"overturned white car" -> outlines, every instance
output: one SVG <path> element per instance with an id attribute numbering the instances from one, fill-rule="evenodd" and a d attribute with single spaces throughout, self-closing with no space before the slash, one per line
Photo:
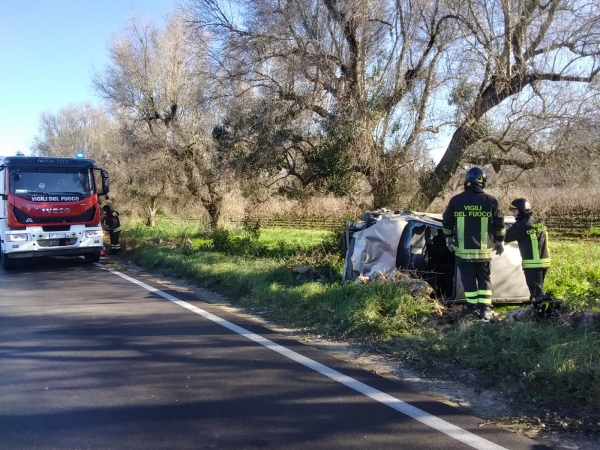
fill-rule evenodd
<path id="1" fill-rule="evenodd" d="M 427 281 L 434 289 L 437 297 L 447 303 L 466 302 L 458 268 L 455 263 L 455 255 L 447 249 L 442 231 L 442 219 L 440 214 L 382 210 L 364 213 L 360 221 L 346 223 L 345 247 L 346 251 L 343 277 L 344 281 L 356 280 L 360 276 L 372 277 L 379 271 L 386 273 L 396 269 L 411 271 L 414 275 Z M 491 264 L 491 278 L 493 289 L 492 303 L 497 304 L 508 304 L 529 302 L 530 297 L 521 266 L 521 257 L 516 241 L 505 245 L 505 252 L 499 256 L 494 253 Z M 505 222 L 507 227 L 514 223 L 513 217 L 506 217 Z"/>

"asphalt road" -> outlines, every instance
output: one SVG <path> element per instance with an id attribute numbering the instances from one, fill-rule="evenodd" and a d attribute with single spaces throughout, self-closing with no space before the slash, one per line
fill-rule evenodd
<path id="1" fill-rule="evenodd" d="M 52 259 L 9 272 L 0 272 L 0 449 L 315 449 L 537 449 L 549 448 L 491 425 L 481 426 L 482 420 L 407 389 L 404 385 L 368 372 L 289 339 L 183 292 L 165 291 L 139 274 L 111 271 L 76 259 L 66 260 Z"/>

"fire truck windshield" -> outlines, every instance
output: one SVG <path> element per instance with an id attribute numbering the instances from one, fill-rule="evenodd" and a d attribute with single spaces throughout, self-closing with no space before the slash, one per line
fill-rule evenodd
<path id="1" fill-rule="evenodd" d="M 32 197 L 43 195 L 55 195 L 66 194 L 78 197 L 81 199 L 88 197 L 94 193 L 94 182 L 91 170 L 82 168 L 77 168 L 24 167 L 20 168 L 12 168 L 9 176 L 10 192 L 16 196 L 32 200 Z"/>

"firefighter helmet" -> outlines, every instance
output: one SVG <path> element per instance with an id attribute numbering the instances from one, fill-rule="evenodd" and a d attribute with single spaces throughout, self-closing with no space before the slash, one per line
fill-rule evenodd
<path id="1" fill-rule="evenodd" d="M 512 201 L 509 207 L 509 211 L 518 211 L 517 219 L 523 218 L 527 216 L 531 216 L 533 212 L 531 206 L 530 202 L 525 198 L 519 198 Z"/>
<path id="2" fill-rule="evenodd" d="M 477 167 L 473 167 L 467 171 L 465 178 L 465 186 L 469 186 L 473 184 L 476 184 L 483 188 L 485 188 L 487 178 L 485 172 L 481 168 Z"/>
<path id="3" fill-rule="evenodd" d="M 531 205 L 529 201 L 525 198 L 519 198 L 512 201 L 509 207 L 509 210 L 513 211 L 514 210 L 519 210 L 525 213 L 531 213 L 532 211 Z"/>

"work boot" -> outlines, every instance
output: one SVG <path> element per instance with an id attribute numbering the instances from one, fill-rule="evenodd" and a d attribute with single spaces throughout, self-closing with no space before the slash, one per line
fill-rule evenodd
<path id="1" fill-rule="evenodd" d="M 490 305 L 485 304 L 481 304 L 479 308 L 480 314 L 480 318 L 482 323 L 489 323 L 492 318 L 492 310 Z"/>
<path id="2" fill-rule="evenodd" d="M 459 316 L 459 320 L 461 320 L 467 317 L 471 317 L 477 310 L 476 305 L 469 303 L 468 303 L 463 306 Z"/>
<path id="3" fill-rule="evenodd" d="M 534 297 L 533 295 L 531 298 L 533 300 L 531 300 L 533 304 L 541 304 L 541 303 L 553 300 L 552 296 L 545 293 L 541 293 L 543 294 L 538 295 Z"/>

